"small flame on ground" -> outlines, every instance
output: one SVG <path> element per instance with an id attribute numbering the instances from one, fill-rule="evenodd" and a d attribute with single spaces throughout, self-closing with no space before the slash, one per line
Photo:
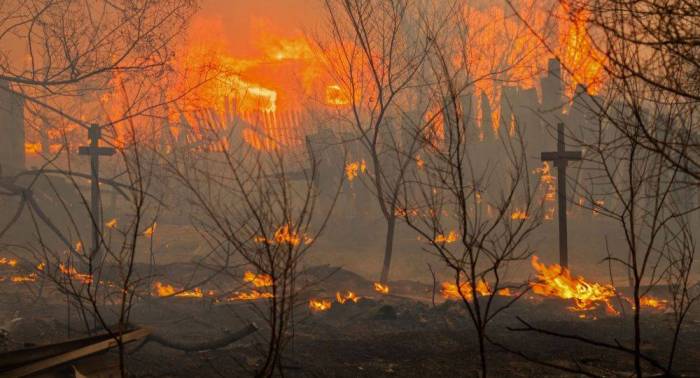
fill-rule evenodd
<path id="1" fill-rule="evenodd" d="M 253 290 L 249 292 L 236 292 L 225 298 L 224 300 L 229 302 L 234 301 L 249 301 L 261 299 L 268 299 L 273 297 L 273 294 L 268 292 L 260 292 L 256 290 Z"/>
<path id="2" fill-rule="evenodd" d="M 246 271 L 243 278 L 245 282 L 251 283 L 256 287 L 265 287 L 272 286 L 273 282 L 271 275 L 260 273 L 262 274 L 256 274 L 250 271 Z"/>
<path id="3" fill-rule="evenodd" d="M 152 226 L 148 227 L 144 232 L 143 234 L 148 237 L 152 237 L 156 229 L 157 225 L 158 224 L 154 222 Z"/>
<path id="4" fill-rule="evenodd" d="M 355 303 L 357 303 L 361 297 L 357 296 L 358 295 L 353 292 L 348 290 L 345 295 L 341 294 L 341 292 L 336 292 L 336 301 L 341 304 L 345 304 L 347 301 L 351 301 Z"/>
<path id="5" fill-rule="evenodd" d="M 113 218 L 113 219 L 109 221 L 104 225 L 108 228 L 112 229 L 116 227 L 117 226 L 117 222 L 116 218 Z"/>
<path id="6" fill-rule="evenodd" d="M 381 282 L 375 282 L 374 285 L 374 290 L 377 292 L 385 295 L 390 293 L 389 292 L 390 290 L 388 285 L 380 283 Z"/>
<path id="7" fill-rule="evenodd" d="M 357 177 L 358 177 L 360 173 L 366 173 L 366 163 L 364 159 L 360 161 L 351 162 L 347 163 L 345 167 L 345 172 L 346 176 L 349 181 L 353 181 Z"/>
<path id="8" fill-rule="evenodd" d="M 14 283 L 35 282 L 37 279 L 37 274 L 35 273 L 31 273 L 27 275 L 18 275 L 12 276 L 10 277 L 10 281 Z"/>
<path id="9" fill-rule="evenodd" d="M 15 267 L 17 264 L 17 260 L 13 258 L 0 257 L 0 265 L 7 265 L 13 267 Z"/>
<path id="10" fill-rule="evenodd" d="M 154 284 L 154 294 L 159 297 L 168 297 L 173 296 L 178 297 L 199 298 L 203 298 L 203 293 L 200 288 L 196 288 L 192 290 L 177 290 L 174 286 L 156 281 Z"/>
<path id="11" fill-rule="evenodd" d="M 441 293 L 444 298 L 449 299 L 458 299 L 463 297 L 466 299 L 473 300 L 471 284 L 467 281 L 460 283 L 459 290 L 456 284 L 446 281 L 441 284 Z M 477 293 L 483 296 L 491 295 L 491 290 L 488 284 L 484 280 L 480 279 L 477 283 L 476 289 Z M 510 294 L 509 289 L 499 290 L 499 294 L 504 290 L 508 290 L 507 293 Z"/>
<path id="12" fill-rule="evenodd" d="M 512 213 L 511 215 L 511 219 L 514 220 L 525 220 L 529 218 L 528 214 L 524 211 L 516 208 Z"/>
<path id="13" fill-rule="evenodd" d="M 85 284 L 89 284 L 93 282 L 93 278 L 92 275 L 78 272 L 73 266 L 69 267 L 63 264 L 59 264 L 59 270 L 65 275 L 71 279 L 81 282 Z"/>
<path id="14" fill-rule="evenodd" d="M 658 310 L 663 310 L 667 308 L 668 304 L 668 300 L 658 298 L 651 296 L 642 296 L 640 299 L 640 305 L 643 309 L 645 307 L 652 308 Z"/>
<path id="15" fill-rule="evenodd" d="M 547 266 L 539 262 L 537 256 L 533 256 L 531 262 L 533 267 L 537 273 L 538 282 L 531 282 L 530 285 L 534 293 L 544 296 L 548 296 L 557 297 L 565 299 L 572 299 L 575 303 L 568 308 L 573 311 L 585 311 L 595 309 L 599 304 L 604 304 L 607 314 L 616 315 L 620 313 L 612 307 L 610 300 L 616 293 L 613 286 L 587 282 L 583 277 L 573 277 L 568 269 L 562 267 L 558 264 L 554 264 Z"/>
<path id="16" fill-rule="evenodd" d="M 312 311 L 317 312 L 321 312 L 329 310 L 331 308 L 332 304 L 330 300 L 322 299 L 311 299 L 309 302 L 309 307 Z"/>
<path id="17" fill-rule="evenodd" d="M 435 243 L 442 243 L 447 244 L 452 243 L 458 240 L 459 234 L 454 231 L 450 231 L 447 235 L 440 234 L 436 235 L 435 239 Z"/>
<path id="18" fill-rule="evenodd" d="M 296 246 L 302 244 L 310 245 L 313 241 L 313 238 L 307 235 L 301 235 L 292 229 L 290 225 L 285 225 L 278 228 L 274 233 L 272 239 L 268 239 L 267 237 L 260 235 L 252 237 L 254 242 L 264 244 L 287 244 L 291 246 Z"/>

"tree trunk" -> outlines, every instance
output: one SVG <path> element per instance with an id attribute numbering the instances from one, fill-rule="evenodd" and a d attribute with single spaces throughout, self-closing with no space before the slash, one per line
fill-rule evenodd
<path id="1" fill-rule="evenodd" d="M 634 301 L 635 305 L 634 312 L 634 344 L 635 358 L 634 363 L 636 376 L 640 378 L 642 377 L 641 360 L 641 340 L 640 317 L 640 290 L 638 280 L 634 287 Z"/>
<path id="2" fill-rule="evenodd" d="M 481 329 L 478 329 L 479 348 L 480 356 L 481 374 L 479 375 L 483 378 L 486 378 L 487 376 L 486 353 L 485 348 L 485 330 Z"/>
<path id="3" fill-rule="evenodd" d="M 394 237 L 395 227 L 396 222 L 395 217 L 391 216 L 387 220 L 387 229 L 385 245 L 385 252 L 383 266 L 380 281 L 382 284 L 386 284 L 388 281 L 390 270 L 393 248 Z"/>

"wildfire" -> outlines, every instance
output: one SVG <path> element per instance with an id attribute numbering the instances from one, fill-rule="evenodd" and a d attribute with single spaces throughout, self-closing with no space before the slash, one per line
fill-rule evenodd
<path id="1" fill-rule="evenodd" d="M 302 243 L 307 245 L 313 242 L 313 238 L 307 235 L 301 235 L 297 232 L 293 230 L 291 226 L 285 225 L 278 228 L 274 233 L 271 239 L 261 235 L 254 236 L 252 240 L 258 243 L 269 244 L 287 244 L 292 246 L 296 246 Z"/>
<path id="2" fill-rule="evenodd" d="M 531 262 L 533 267 L 537 273 L 538 282 L 531 282 L 530 285 L 534 293 L 544 296 L 557 297 L 565 299 L 572 299 L 574 303 L 568 308 L 573 311 L 585 311 L 597 308 L 600 304 L 604 304 L 607 313 L 614 315 L 620 314 L 611 305 L 610 300 L 615 294 L 615 290 L 613 286 L 586 282 L 583 277 L 573 277 L 568 269 L 564 268 L 557 264 L 553 264 L 548 266 L 539 262 L 537 256 L 533 256 Z"/>
<path id="3" fill-rule="evenodd" d="M 38 154 L 42 152 L 42 147 L 40 143 L 34 143 L 26 142 L 25 145 L 25 153 L 28 154 Z"/>
<path id="4" fill-rule="evenodd" d="M 154 294 L 159 297 L 169 297 L 173 296 L 177 297 L 198 298 L 202 298 L 204 294 L 200 288 L 196 288 L 192 290 L 177 290 L 174 286 L 156 281 L 154 284 Z"/>
<path id="5" fill-rule="evenodd" d="M 336 292 L 336 301 L 341 304 L 345 304 L 348 300 L 354 302 L 352 303 L 357 303 L 361 297 L 357 296 L 358 295 L 353 292 L 348 290 L 344 296 L 341 292 Z"/>
<path id="6" fill-rule="evenodd" d="M 386 295 L 389 294 L 390 289 L 388 285 L 380 283 L 381 282 L 375 282 L 374 285 L 374 290 L 379 293 Z"/>
<path id="7" fill-rule="evenodd" d="M 106 227 L 112 229 L 116 227 L 117 225 L 117 221 L 115 217 L 114 219 L 113 219 L 109 221 L 105 224 Z"/>
<path id="8" fill-rule="evenodd" d="M 309 309 L 315 312 L 321 312 L 329 310 L 331 308 L 332 304 L 330 300 L 322 299 L 311 299 L 309 302 Z"/>
<path id="9" fill-rule="evenodd" d="M 156 229 L 157 225 L 158 224 L 154 222 L 151 226 L 146 229 L 143 234 L 148 237 L 152 237 Z"/>
<path id="10" fill-rule="evenodd" d="M 59 271 L 71 279 L 81 282 L 85 284 L 89 284 L 93 282 L 93 278 L 92 275 L 78 272 L 74 267 L 68 267 L 61 263 L 59 266 Z"/>
<path id="11" fill-rule="evenodd" d="M 511 219 L 514 220 L 525 220 L 529 218 L 528 214 L 524 211 L 516 208 L 511 214 Z"/>
<path id="12" fill-rule="evenodd" d="M 273 294 L 268 292 L 260 292 L 256 290 L 253 290 L 249 292 L 236 292 L 224 299 L 227 301 L 248 301 L 273 298 Z"/>
<path id="13" fill-rule="evenodd" d="M 650 296 L 642 296 L 640 299 L 640 303 L 641 307 L 645 307 L 652 308 L 658 310 L 662 310 L 666 309 L 668 305 L 668 301 L 666 300 Z"/>
<path id="14" fill-rule="evenodd" d="M 256 274 L 250 271 L 246 271 L 243 278 L 245 282 L 251 283 L 256 287 L 265 287 L 272 286 L 273 282 L 272 277 L 266 274 Z"/>
<path id="15" fill-rule="evenodd" d="M 454 242 L 458 240 L 459 236 L 459 234 L 454 231 L 450 231 L 447 235 L 440 234 L 436 235 L 435 239 L 435 243 L 449 244 Z"/>
<path id="16" fill-rule="evenodd" d="M 471 284 L 467 281 L 460 283 L 459 289 L 455 283 L 444 281 L 441 286 L 441 293 L 444 298 L 449 299 L 458 299 L 463 297 L 469 300 L 473 299 Z M 491 290 L 487 282 L 481 279 L 477 282 L 476 291 L 482 296 L 486 296 L 491 295 Z M 498 290 L 500 295 L 502 290 Z M 508 296 L 510 293 L 508 290 L 507 292 Z"/>
<path id="17" fill-rule="evenodd" d="M 326 104 L 334 106 L 345 106 L 350 104 L 350 96 L 347 95 L 339 85 L 330 85 L 326 87 L 325 96 L 325 100 Z"/>
<path id="18" fill-rule="evenodd" d="M 360 173 L 366 173 L 366 163 L 364 159 L 364 160 L 347 163 L 345 167 L 345 172 L 346 176 L 349 181 L 353 181 L 357 177 L 358 177 Z"/>
<path id="19" fill-rule="evenodd" d="M 18 275 L 12 276 L 10 277 L 10 281 L 14 283 L 35 282 L 37 279 L 37 274 L 35 273 L 31 273 L 27 275 Z"/>
<path id="20" fill-rule="evenodd" d="M 543 162 L 543 167 L 535 169 L 534 173 L 540 175 L 540 180 L 543 185 L 545 190 L 544 197 L 545 201 L 551 202 L 556 200 L 556 188 L 555 184 L 557 179 L 551 174 L 551 168 L 548 162 Z"/>
<path id="21" fill-rule="evenodd" d="M 0 265 L 7 265 L 13 267 L 15 267 L 17 264 L 17 260 L 13 258 L 0 257 Z"/>
<path id="22" fill-rule="evenodd" d="M 604 75 L 603 64 L 605 60 L 604 54 L 596 48 L 591 40 L 588 29 L 588 20 L 590 16 L 584 9 L 572 9 L 566 1 L 562 3 L 564 12 L 569 24 L 560 37 L 560 42 L 562 46 L 561 59 L 564 66 L 567 70 L 570 77 L 568 81 L 567 93 L 570 97 L 573 93 L 577 84 L 582 84 L 586 86 L 589 92 L 594 94 L 599 91 L 603 83 Z"/>

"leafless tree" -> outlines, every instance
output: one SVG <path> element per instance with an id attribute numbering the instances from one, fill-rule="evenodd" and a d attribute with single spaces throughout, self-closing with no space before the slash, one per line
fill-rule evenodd
<path id="1" fill-rule="evenodd" d="M 537 201 L 536 188 L 531 187 L 524 142 L 517 125 L 512 139 L 506 130 L 497 145 L 499 160 L 483 161 L 484 155 L 480 149 L 479 129 L 472 111 L 463 99 L 474 84 L 474 76 L 470 74 L 469 60 L 455 67 L 451 58 L 455 54 L 453 44 L 443 43 L 464 31 L 467 25 L 457 16 L 456 30 L 441 36 L 437 29 L 426 27 L 432 35 L 429 62 L 434 76 L 433 97 L 442 109 L 441 137 L 436 137 L 424 129 L 415 129 L 415 138 L 421 141 L 423 164 L 403 186 L 400 210 L 410 227 L 430 244 L 425 248 L 439 256 L 450 270 L 454 279 L 453 290 L 462 301 L 476 330 L 479 349 L 481 376 L 487 376 L 487 328 L 494 317 L 509 307 L 527 291 L 526 285 L 514 286 L 507 284 L 506 272 L 509 264 L 528 259 L 534 251 L 527 243 L 528 237 L 542 222 L 542 203 Z"/>
<path id="2" fill-rule="evenodd" d="M 405 133 L 407 124 L 425 123 L 421 120 L 427 109 L 419 97 L 412 105 L 414 109 L 409 110 L 406 98 L 416 83 L 427 54 L 428 42 L 415 21 L 422 10 L 420 3 L 410 0 L 379 1 L 375 0 L 326 0 L 325 6 L 331 38 L 319 40 L 320 50 L 324 51 L 329 73 L 342 89 L 350 106 L 348 113 L 343 116 L 344 124 L 352 131 L 352 139 L 347 143 L 359 143 L 368 159 L 367 179 L 387 228 L 380 283 L 388 282 L 394 246 L 395 232 L 397 224 L 397 200 L 409 167 L 415 165 L 415 153 L 419 147 L 418 142 Z"/>
<path id="3" fill-rule="evenodd" d="M 265 339 L 264 362 L 256 374 L 263 376 L 281 373 L 283 352 L 292 338 L 295 318 L 299 306 L 304 304 L 308 284 L 299 280 L 305 256 L 325 226 L 333 207 L 320 210 L 316 203 L 320 193 L 314 181 L 318 176 L 318 157 L 311 151 L 283 150 L 280 143 L 270 143 L 271 149 L 258 150 L 242 140 L 231 136 L 241 127 L 233 117 L 224 117 L 210 112 L 196 118 L 195 124 L 203 136 L 214 147 L 175 151 L 167 161 L 167 169 L 177 180 L 191 199 L 193 226 L 215 247 L 215 259 L 223 270 L 229 270 L 237 264 L 243 265 L 263 281 L 268 289 L 260 302 L 254 305 L 267 326 Z M 337 191 L 330 196 L 337 197 Z"/>

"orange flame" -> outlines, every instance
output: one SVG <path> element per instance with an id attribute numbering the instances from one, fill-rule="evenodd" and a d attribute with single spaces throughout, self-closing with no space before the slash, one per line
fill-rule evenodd
<path id="1" fill-rule="evenodd" d="M 309 302 L 309 307 L 312 311 L 317 312 L 321 312 L 329 310 L 331 308 L 332 304 L 330 300 L 322 299 L 311 299 Z"/>
<path id="2" fill-rule="evenodd" d="M 272 286 L 273 282 L 272 277 L 266 274 L 256 274 L 250 271 L 246 271 L 243 278 L 245 282 L 251 283 L 256 287 L 265 287 Z"/>
<path id="3" fill-rule="evenodd" d="M 158 224 L 154 222 L 151 226 L 146 229 L 143 234 L 148 237 L 152 237 L 156 229 L 157 225 Z"/>
<path id="4" fill-rule="evenodd" d="M 435 243 L 439 243 L 448 244 L 452 243 L 458 240 L 459 236 L 459 234 L 454 231 L 450 231 L 447 235 L 440 234 L 436 235 L 435 239 Z"/>
<path id="5" fill-rule="evenodd" d="M 374 290 L 379 293 L 386 295 L 389 294 L 390 289 L 388 285 L 380 283 L 381 282 L 375 282 L 373 286 L 374 286 Z"/>
<path id="6" fill-rule="evenodd" d="M 260 292 L 256 290 L 253 290 L 249 292 L 236 292 L 232 294 L 224 299 L 226 301 L 250 301 L 262 299 L 266 299 L 273 298 L 273 294 L 268 292 Z"/>
<path id="7" fill-rule="evenodd" d="M 117 226 L 117 222 L 116 218 L 113 218 L 105 224 L 106 227 L 112 229 L 116 227 Z"/>
<path id="8" fill-rule="evenodd" d="M 59 266 L 59 270 L 65 275 L 70 278 L 74 280 L 79 281 L 85 284 L 89 284 L 93 282 L 93 278 L 92 275 L 78 272 L 74 267 L 68 267 L 61 263 Z"/>
<path id="9" fill-rule="evenodd" d="M 0 265 L 8 265 L 12 267 L 15 267 L 17 264 L 17 260 L 13 258 L 0 257 Z"/>
<path id="10" fill-rule="evenodd" d="M 353 292 L 348 290 L 345 295 L 341 294 L 341 292 L 336 292 L 336 301 L 341 304 L 344 304 L 349 300 L 355 303 L 357 303 L 361 297 L 357 296 L 358 295 Z"/>
<path id="11" fill-rule="evenodd" d="M 192 290 L 177 290 L 174 286 L 156 281 L 154 284 L 154 294 L 159 297 L 169 297 L 173 296 L 177 297 L 196 298 L 202 298 L 204 294 L 200 288 L 196 288 Z"/>
<path id="12" fill-rule="evenodd" d="M 11 282 L 15 283 L 34 282 L 37 280 L 37 274 L 35 273 L 31 273 L 27 275 L 17 275 L 13 276 L 10 278 Z"/>
<path id="13" fill-rule="evenodd" d="M 529 218 L 528 214 L 524 211 L 516 208 L 512 213 L 511 215 L 511 219 L 514 220 L 525 220 Z"/>
<path id="14" fill-rule="evenodd" d="M 358 177 L 360 173 L 366 173 L 366 163 L 364 159 L 363 160 L 354 162 L 347 163 L 345 167 L 345 172 L 346 176 L 349 181 L 353 181 L 357 177 Z"/>
<path id="15" fill-rule="evenodd" d="M 473 299 L 471 286 L 469 282 L 461 282 L 459 289 L 456 284 L 450 282 L 444 281 L 441 286 L 441 293 L 444 298 L 449 299 L 457 299 L 462 298 L 463 295 L 465 299 L 471 300 Z M 484 280 L 480 279 L 477 283 L 476 289 L 477 293 L 482 296 L 486 296 L 491 295 L 491 290 L 488 284 Z M 502 290 L 499 290 L 499 294 L 500 294 Z"/>
<path id="16" fill-rule="evenodd" d="M 533 267 L 537 273 L 538 282 L 531 282 L 530 285 L 534 293 L 548 297 L 558 297 L 564 299 L 572 299 L 574 303 L 568 308 L 573 311 L 585 311 L 597 308 L 599 304 L 604 304 L 608 314 L 617 315 L 620 313 L 612 307 L 610 300 L 616 293 L 614 287 L 610 285 L 602 285 L 598 283 L 589 283 L 582 277 L 573 277 L 568 269 L 564 268 L 557 264 L 553 264 L 549 266 L 538 262 L 537 256 L 533 256 L 531 262 Z"/>

